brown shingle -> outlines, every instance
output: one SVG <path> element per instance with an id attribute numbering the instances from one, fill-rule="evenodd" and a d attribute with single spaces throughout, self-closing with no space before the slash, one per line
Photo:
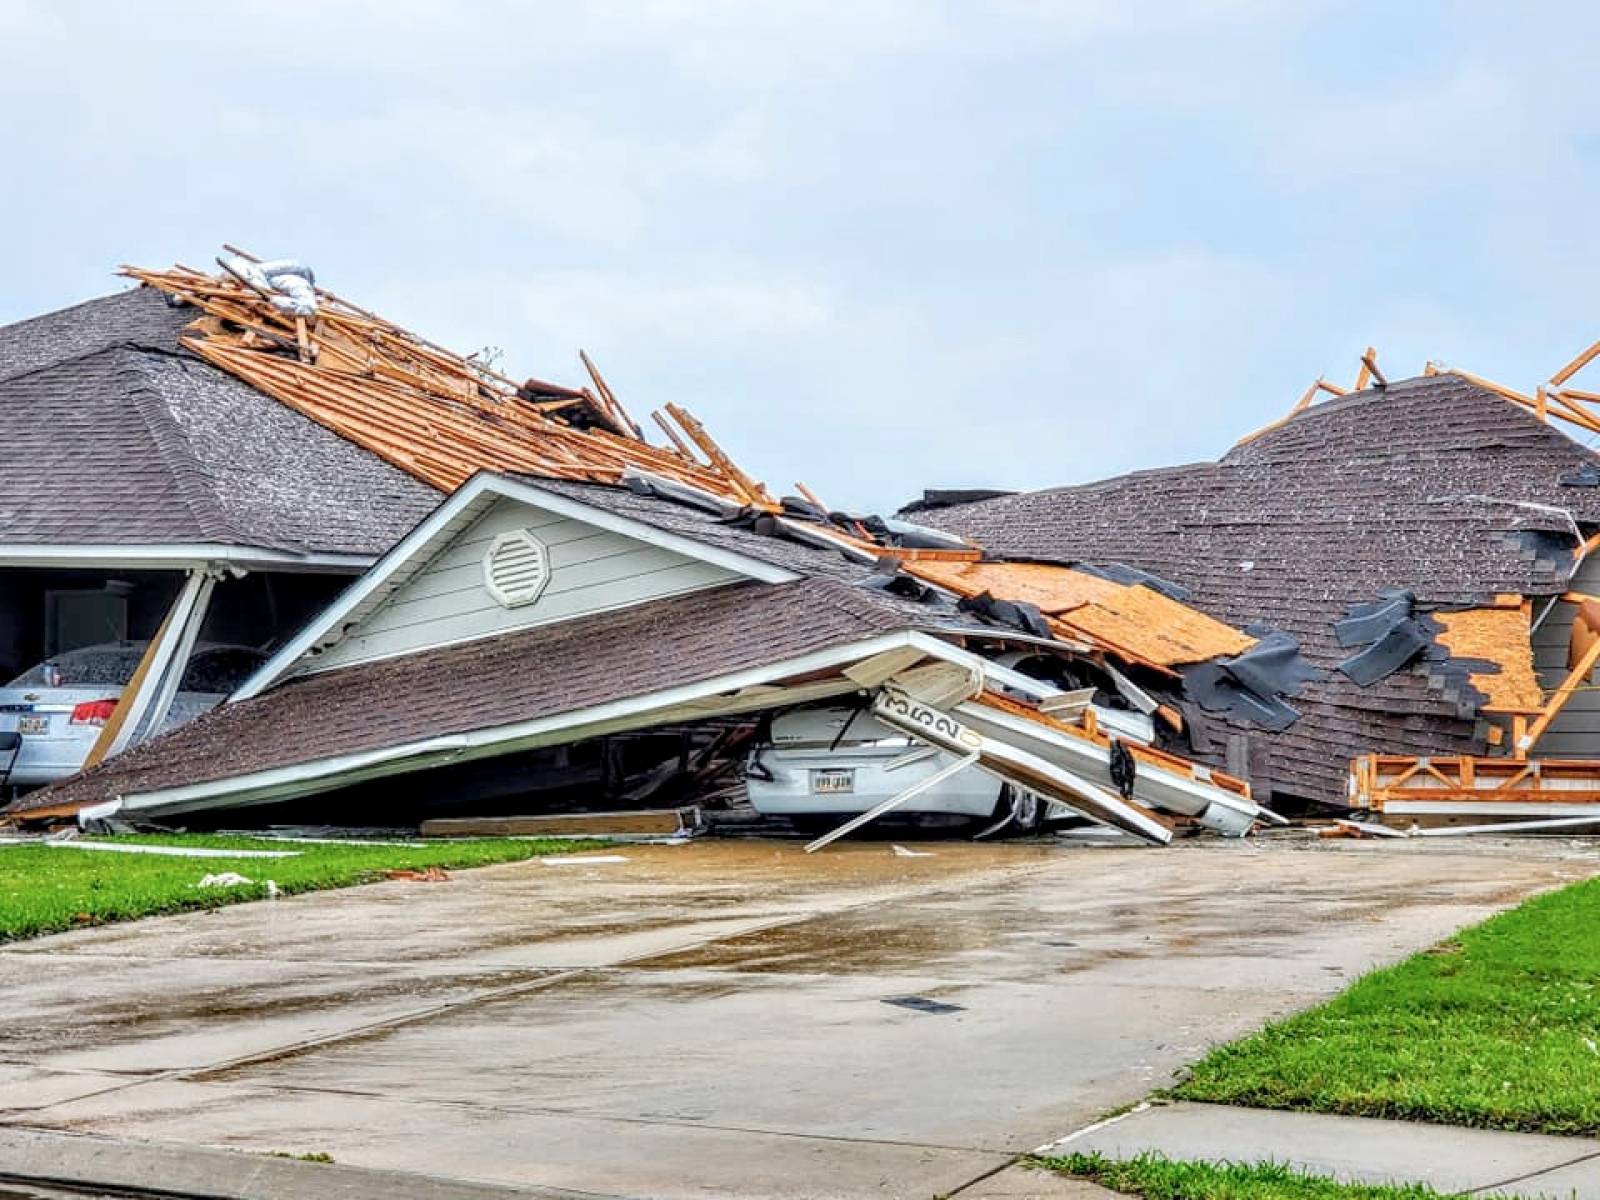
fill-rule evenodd
<path id="1" fill-rule="evenodd" d="M 0 542 L 34 545 L 211 542 L 297 552 L 380 554 L 439 503 L 442 495 L 360 448 L 178 348 L 177 332 L 195 313 L 168 307 L 158 293 L 139 288 L 0 329 Z"/>

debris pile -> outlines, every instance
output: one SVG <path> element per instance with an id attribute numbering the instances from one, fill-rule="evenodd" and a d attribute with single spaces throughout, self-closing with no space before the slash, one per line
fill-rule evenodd
<path id="1" fill-rule="evenodd" d="M 122 272 L 201 313 L 179 340 L 185 348 L 438 489 L 451 492 L 478 470 L 519 472 L 556 478 L 618 483 L 629 468 L 650 472 L 737 503 L 776 508 L 770 496 L 737 470 L 689 413 L 672 405 L 656 417 L 674 444 L 669 449 L 650 445 L 588 359 L 594 388 L 572 388 L 532 379 L 517 382 L 483 363 L 452 352 L 314 285 L 311 271 L 297 264 L 263 263 L 235 250 L 218 259 L 223 273 L 212 275 L 181 266 L 161 272 L 126 266 Z"/>

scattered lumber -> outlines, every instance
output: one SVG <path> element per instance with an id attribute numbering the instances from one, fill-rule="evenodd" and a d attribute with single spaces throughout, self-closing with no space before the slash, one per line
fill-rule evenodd
<path id="1" fill-rule="evenodd" d="M 420 831 L 424 838 L 667 836 L 689 833 L 699 825 L 698 808 L 684 808 L 565 814 L 544 814 L 513 816 L 438 818 L 421 822 Z"/>

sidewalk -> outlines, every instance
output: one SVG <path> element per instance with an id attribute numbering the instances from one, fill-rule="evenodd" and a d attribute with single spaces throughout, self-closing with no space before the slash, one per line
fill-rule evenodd
<path id="1" fill-rule="evenodd" d="M 1148 1150 L 1179 1160 L 1287 1163 L 1308 1172 L 1348 1182 L 1423 1182 L 1442 1192 L 1495 1192 L 1523 1196 L 1553 1196 L 1600 1200 L 1600 1140 L 1502 1132 L 1394 1121 L 1188 1103 L 1154 1105 L 1071 1135 L 1039 1151 L 1049 1155 L 1098 1152 L 1109 1158 L 1130 1158 Z"/>

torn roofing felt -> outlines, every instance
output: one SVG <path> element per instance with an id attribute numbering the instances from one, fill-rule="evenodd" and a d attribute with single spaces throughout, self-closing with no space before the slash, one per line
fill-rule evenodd
<path id="1" fill-rule="evenodd" d="M 1386 392 L 1365 391 L 1309 408 L 1214 462 L 1144 471 L 1095 483 L 1004 497 L 922 512 L 919 520 L 977 540 L 996 556 L 1128 564 L 1189 588 L 1195 607 L 1240 628 L 1261 620 L 1295 637 L 1309 662 L 1326 673 L 1291 701 L 1303 718 L 1265 738 L 1249 723 L 1224 722 L 1222 732 L 1255 737 L 1263 769 L 1254 782 L 1283 793 L 1338 803 L 1344 794 L 1348 761 L 1356 753 L 1433 754 L 1480 752 L 1476 726 L 1423 660 L 1363 688 L 1335 668 L 1352 653 L 1338 644 L 1333 624 L 1386 588 L 1409 589 L 1421 609 L 1481 608 L 1501 594 L 1552 596 L 1564 590 L 1573 561 L 1574 527 L 1600 526 L 1600 489 L 1564 485 L 1564 478 L 1595 467 L 1600 458 L 1549 425 L 1459 375 L 1441 374 L 1391 383 Z"/>
<path id="2" fill-rule="evenodd" d="M 170 308 L 154 290 L 134 289 L 0 328 L 0 545 L 217 543 L 299 553 L 379 554 L 438 504 L 440 493 L 182 349 L 178 332 L 194 315 Z"/>
<path id="3" fill-rule="evenodd" d="M 1408 665 L 1430 645 L 1430 635 L 1413 616 L 1415 597 L 1404 589 L 1386 589 L 1380 600 L 1352 605 L 1347 616 L 1334 623 L 1335 638 L 1339 646 L 1356 651 L 1339 663 L 1337 669 L 1359 686 L 1368 687 Z"/>
<path id="4" fill-rule="evenodd" d="M 1257 627 L 1259 638 L 1251 648 L 1232 658 L 1192 664 L 1183 669 L 1186 692 L 1207 713 L 1224 714 L 1274 732 L 1285 730 L 1300 718 L 1300 712 L 1287 701 L 1323 675 L 1301 657 L 1297 641 L 1287 633 Z"/>

